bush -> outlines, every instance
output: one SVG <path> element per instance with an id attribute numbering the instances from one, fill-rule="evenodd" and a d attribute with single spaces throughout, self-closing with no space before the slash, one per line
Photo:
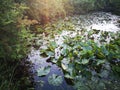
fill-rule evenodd
<path id="1" fill-rule="evenodd" d="M 120 15 L 120 0 L 110 0 L 110 7 L 112 8 L 112 12 L 114 12 L 116 14 Z"/>
<path id="2" fill-rule="evenodd" d="M 85 13 L 95 9 L 95 4 L 94 6 L 95 0 L 75 0 L 73 1 L 74 9 L 74 13 L 78 14 L 83 13 Z"/>
<path id="3" fill-rule="evenodd" d="M 24 26 L 24 28 L 22 27 L 17 27 L 18 25 L 18 18 L 22 18 L 23 16 L 24 9 L 26 9 L 25 5 L 23 4 L 19 4 L 14 2 L 14 0 L 1 0 L 0 3 L 0 28 L 1 26 L 0 31 L 0 57 L 1 59 L 12 60 L 17 60 L 23 58 L 26 53 L 27 49 L 26 51 L 26 46 L 27 44 L 25 39 L 23 35 L 25 34 L 27 35 L 27 31 L 26 30 Z M 23 33 L 24 31 L 24 34 Z"/>
<path id="4" fill-rule="evenodd" d="M 23 89 L 23 90 L 27 90 L 27 85 L 29 86 L 30 82 L 28 78 L 22 73 L 24 68 L 22 66 L 21 68 L 23 69 L 18 69 L 18 67 L 20 67 L 21 62 L 20 60 L 24 58 L 26 55 L 28 51 L 27 44 L 27 38 L 29 38 L 29 30 L 27 30 L 25 25 L 18 22 L 18 20 L 23 18 L 23 14 L 25 9 L 27 9 L 27 6 L 26 8 L 25 4 L 18 2 L 20 3 L 16 3 L 13 1 L 19 1 L 17 0 L 0 0 L 0 90 L 21 90 L 21 85 Z M 16 74 L 17 76 L 19 78 L 16 78 Z M 20 74 L 19 76 L 17 75 Z M 26 87 L 23 86 L 25 86 L 26 84 Z"/>
<path id="5" fill-rule="evenodd" d="M 29 14 L 31 18 L 35 19 L 41 22 L 41 24 L 45 24 L 49 22 L 50 20 L 54 20 L 55 17 L 59 18 L 57 17 L 65 17 L 66 13 L 64 8 L 62 0 L 33 0 L 35 1 L 31 0 L 27 0 L 29 1 L 26 1 L 27 6 L 30 8 L 27 13 Z"/>

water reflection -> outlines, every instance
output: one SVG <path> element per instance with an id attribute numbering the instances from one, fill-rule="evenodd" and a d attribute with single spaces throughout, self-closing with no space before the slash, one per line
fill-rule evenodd
<path id="1" fill-rule="evenodd" d="M 31 52 L 28 56 L 28 62 L 29 60 L 32 64 L 33 62 L 32 71 L 34 75 L 35 90 L 49 90 L 47 89 L 52 90 L 74 90 L 72 86 L 68 85 L 65 80 L 64 77 L 62 70 L 56 65 L 49 62 L 49 64 L 46 60 L 50 59 L 48 58 L 50 57 L 45 58 L 41 57 L 40 54 L 40 50 L 36 50 L 33 48 L 31 48 Z M 48 81 L 48 77 L 52 75 L 52 74 L 56 74 L 62 76 L 63 80 L 63 83 L 59 86 L 54 86 L 49 84 Z M 38 69 L 42 67 L 46 67 L 47 66 L 51 66 L 51 69 L 49 74 L 43 77 L 38 77 L 36 71 Z"/>

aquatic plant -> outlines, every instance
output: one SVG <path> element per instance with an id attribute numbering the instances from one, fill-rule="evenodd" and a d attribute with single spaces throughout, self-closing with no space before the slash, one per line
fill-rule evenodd
<path id="1" fill-rule="evenodd" d="M 87 39 L 85 37 L 78 35 L 77 35 L 74 37 L 64 36 L 64 41 L 62 45 L 56 45 L 58 44 L 54 41 L 50 42 L 48 46 L 45 50 L 41 50 L 44 52 L 41 52 L 45 54 L 50 57 L 51 57 L 50 60 L 51 62 L 56 64 L 60 67 L 61 67 L 64 73 L 64 77 L 71 80 L 75 85 L 75 87 L 80 88 L 81 88 L 85 85 L 88 87 L 84 87 L 85 88 L 89 88 L 88 90 L 91 88 L 93 89 L 93 87 L 91 85 L 94 80 L 95 77 L 97 81 L 94 83 L 98 84 L 99 82 L 99 86 L 95 88 L 101 87 L 105 88 L 107 84 L 104 80 L 108 79 L 108 81 L 112 79 L 109 79 L 113 72 L 113 78 L 116 72 L 119 77 L 119 73 L 120 67 L 119 69 L 120 52 L 119 41 L 120 43 L 119 35 L 120 35 L 118 31 L 117 35 L 116 33 L 113 35 L 113 34 L 111 35 L 115 37 L 115 35 L 119 36 L 117 38 L 113 40 L 108 43 L 105 42 L 99 45 L 97 42 L 95 42 L 93 38 Z M 93 29 L 92 34 L 90 30 L 90 32 L 88 32 L 88 36 L 91 36 L 97 32 L 98 31 L 94 30 Z M 103 31 L 101 37 L 105 39 L 107 34 L 110 32 L 107 33 L 106 30 L 104 33 Z M 80 81 L 79 81 L 78 77 L 81 77 Z M 87 31 L 85 30 L 82 32 L 84 33 Z M 57 53 L 56 50 L 56 49 L 58 49 Z M 114 61 L 115 63 L 115 64 L 113 63 Z M 81 86 L 79 86 L 80 83 Z M 83 33 L 82 35 L 84 35 Z M 83 78 L 83 82 L 82 80 Z M 79 84 L 77 84 L 78 82 Z M 85 82 L 87 83 L 84 83 Z"/>

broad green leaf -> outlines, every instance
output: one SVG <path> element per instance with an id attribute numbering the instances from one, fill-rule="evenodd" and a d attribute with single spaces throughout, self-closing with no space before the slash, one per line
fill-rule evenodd
<path id="1" fill-rule="evenodd" d="M 53 85 L 54 86 L 60 86 L 58 85 L 62 84 L 63 81 L 62 76 L 61 76 L 54 74 L 53 75 L 48 77 L 48 80 L 49 84 Z"/>
<path id="2" fill-rule="evenodd" d="M 63 70 L 67 70 L 69 62 L 71 61 L 65 58 L 61 61 L 61 65 Z"/>
<path id="3" fill-rule="evenodd" d="M 116 72 L 120 73 L 120 66 L 118 65 L 112 65 L 112 69 L 115 73 Z"/>
<path id="4" fill-rule="evenodd" d="M 46 54 L 51 57 L 55 56 L 54 55 L 54 52 L 48 51 L 47 50 Z"/>
<path id="5" fill-rule="evenodd" d="M 80 63 L 84 64 L 88 64 L 89 63 L 89 59 L 82 59 L 82 62 Z"/>
<path id="6" fill-rule="evenodd" d="M 84 45 L 83 50 L 92 50 L 92 47 L 90 46 L 85 46 Z"/>
<path id="7" fill-rule="evenodd" d="M 42 45 L 43 40 L 42 42 L 42 40 L 38 40 L 37 42 L 36 40 L 36 45 L 38 46 Z"/>
<path id="8" fill-rule="evenodd" d="M 68 65 L 67 65 L 63 63 L 61 63 L 62 69 L 65 70 L 68 68 Z"/>
<path id="9" fill-rule="evenodd" d="M 77 65 L 75 66 L 79 68 L 79 65 L 82 64 L 80 60 L 78 59 L 76 59 L 75 62 Z"/>
<path id="10" fill-rule="evenodd" d="M 46 66 L 48 67 L 42 67 L 37 70 L 37 75 L 39 76 L 43 76 L 47 75 L 50 71 L 51 66 Z"/>
<path id="11" fill-rule="evenodd" d="M 73 54 L 71 53 L 69 53 L 68 56 L 70 59 L 71 60 L 75 59 L 74 58 Z"/>
<path id="12" fill-rule="evenodd" d="M 52 59 L 52 62 L 56 64 L 58 60 L 56 59 Z"/>
<path id="13" fill-rule="evenodd" d="M 105 55 L 103 53 L 99 52 L 98 54 L 97 52 L 97 58 L 100 59 L 105 59 Z"/>
<path id="14" fill-rule="evenodd" d="M 102 70 L 101 74 L 100 72 L 100 77 L 105 78 L 107 78 L 109 74 L 109 71 L 105 70 Z"/>
<path id="15" fill-rule="evenodd" d="M 110 54 L 109 53 L 105 46 L 101 46 L 101 48 L 102 52 L 106 55 Z"/>
<path id="16" fill-rule="evenodd" d="M 105 60 L 101 60 L 97 59 L 97 65 L 104 64 L 105 62 Z"/>
<path id="17" fill-rule="evenodd" d="M 74 50 L 73 53 L 74 55 L 78 55 L 80 53 L 76 50 Z"/>
<path id="18" fill-rule="evenodd" d="M 99 83 L 100 88 L 104 89 L 105 88 L 105 84 L 102 82 Z"/>
<path id="19" fill-rule="evenodd" d="M 57 46 L 56 42 L 55 41 L 51 41 L 53 42 L 50 42 L 50 45 L 53 46 L 51 47 L 55 49 Z"/>
<path id="20" fill-rule="evenodd" d="M 63 49 L 61 53 L 62 55 L 67 56 L 69 52 L 69 50 L 67 49 Z"/>
<path id="21" fill-rule="evenodd" d="M 77 74 L 74 72 L 74 64 L 70 63 L 69 62 L 68 68 L 66 70 L 65 77 L 70 76 L 72 78 L 70 79 L 75 78 L 73 77 Z"/>
<path id="22" fill-rule="evenodd" d="M 63 76 L 66 78 L 70 79 L 74 79 L 74 77 L 67 73 Z"/>

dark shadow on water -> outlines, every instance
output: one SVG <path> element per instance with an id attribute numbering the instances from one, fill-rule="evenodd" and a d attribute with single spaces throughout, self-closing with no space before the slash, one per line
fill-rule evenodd
<path id="1" fill-rule="evenodd" d="M 55 64 L 51 66 L 51 70 L 49 74 L 47 76 L 41 77 L 36 76 L 38 75 L 34 76 L 35 81 L 40 81 L 40 80 L 44 81 L 44 85 L 42 87 L 39 82 L 37 82 L 39 83 L 35 82 L 36 84 L 35 89 L 38 90 L 74 90 L 73 87 L 67 84 L 64 78 L 62 71 L 61 71 Z M 63 80 L 63 82 L 60 86 L 56 86 L 50 85 L 48 81 L 48 77 L 52 75 L 52 74 L 56 74 L 62 76 Z"/>
<path id="2" fill-rule="evenodd" d="M 31 69 L 33 69 L 31 71 L 33 74 L 35 89 L 36 90 L 76 90 L 72 87 L 74 86 L 68 85 L 70 84 L 66 82 L 64 78 L 64 75 L 61 69 L 56 65 L 49 62 L 47 62 L 47 59 L 49 58 L 42 58 L 41 59 L 39 50 L 35 50 L 31 51 L 30 55 L 28 55 L 28 61 L 29 61 L 34 64 L 32 65 Z M 48 79 L 49 75 L 50 76 L 54 74 L 55 74 L 57 75 L 62 76 L 63 81 L 61 85 L 59 86 L 54 86 L 49 84 Z M 46 66 L 51 66 L 50 71 L 51 72 L 47 75 L 43 77 L 41 77 L 37 76 L 37 69 L 39 69 L 41 67 L 45 67 Z"/>

